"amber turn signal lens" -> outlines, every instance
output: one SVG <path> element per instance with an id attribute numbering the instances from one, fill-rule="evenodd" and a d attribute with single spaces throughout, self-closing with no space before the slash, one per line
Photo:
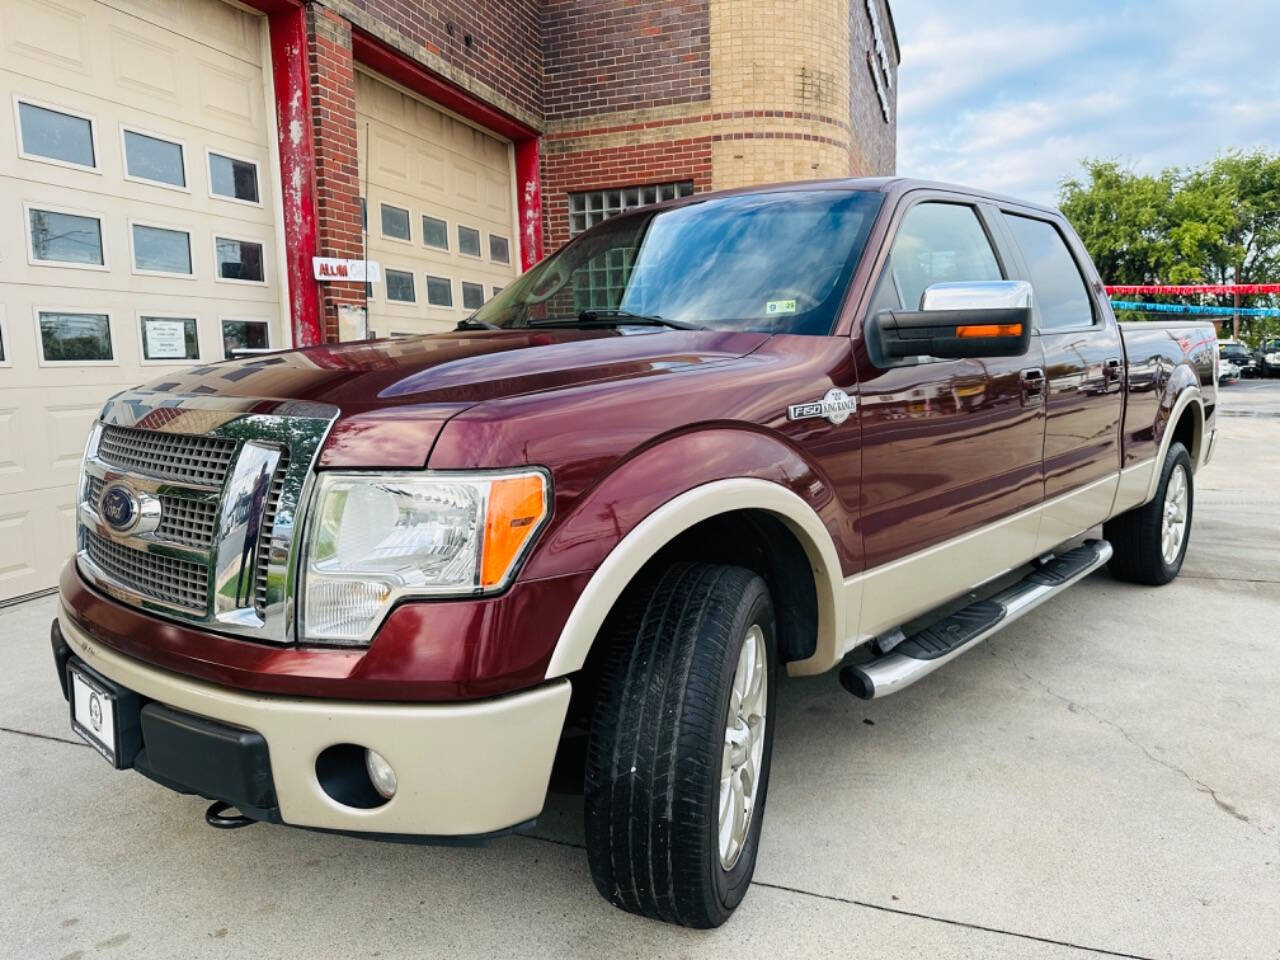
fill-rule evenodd
<path id="1" fill-rule="evenodd" d="M 958 338 L 985 338 L 1003 336 L 1022 336 L 1022 324 L 984 324 L 982 325 L 974 325 L 958 326 L 955 331 Z"/>
<path id="2" fill-rule="evenodd" d="M 502 581 L 528 541 L 537 529 L 547 509 L 545 476 L 537 473 L 495 480 L 490 488 L 482 554 L 481 585 L 486 588 L 496 586 Z"/>

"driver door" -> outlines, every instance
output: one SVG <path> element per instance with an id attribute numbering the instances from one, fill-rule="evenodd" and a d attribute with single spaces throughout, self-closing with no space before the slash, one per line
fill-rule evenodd
<path id="1" fill-rule="evenodd" d="M 1039 338 L 1032 336 L 1030 353 L 1023 356 L 947 360 L 929 357 L 874 361 L 864 337 L 856 352 L 862 432 L 861 532 L 866 565 L 859 633 L 863 639 L 888 630 L 1033 557 L 1043 492 L 1044 377 Z M 1003 280 L 1014 275 L 992 240 L 991 214 L 971 198 L 932 193 L 907 196 L 876 281 L 867 317 L 885 309 L 918 310 L 925 290 L 934 283 Z"/>

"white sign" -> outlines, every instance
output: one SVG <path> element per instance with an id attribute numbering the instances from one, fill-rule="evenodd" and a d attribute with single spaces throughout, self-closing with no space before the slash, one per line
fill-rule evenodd
<path id="1" fill-rule="evenodd" d="M 170 320 L 149 318 L 145 321 L 146 355 L 148 359 L 186 358 L 185 331 L 186 323 L 181 320 Z"/>
<path id="2" fill-rule="evenodd" d="M 892 70 L 883 37 L 876 4 L 877 0 L 866 0 L 866 5 L 873 32 L 873 40 L 876 54 L 884 73 L 884 81 L 891 89 L 892 85 Z"/>
<path id="3" fill-rule="evenodd" d="M 379 262 L 360 259 L 349 259 L 313 257 L 314 279 L 322 281 L 353 281 L 380 282 L 382 278 Z"/>

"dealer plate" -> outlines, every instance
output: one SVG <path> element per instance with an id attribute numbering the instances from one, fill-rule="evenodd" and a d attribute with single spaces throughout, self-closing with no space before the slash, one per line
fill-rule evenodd
<path id="1" fill-rule="evenodd" d="M 80 671 L 73 663 L 67 667 L 71 683 L 71 727 L 112 765 L 116 766 L 118 749 L 117 698 L 95 680 Z"/>

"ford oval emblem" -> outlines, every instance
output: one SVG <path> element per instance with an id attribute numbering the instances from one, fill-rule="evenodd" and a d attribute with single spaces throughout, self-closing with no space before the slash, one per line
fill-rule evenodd
<path id="1" fill-rule="evenodd" d="M 120 531 L 128 530 L 136 521 L 139 511 L 138 501 L 131 490 L 122 485 L 114 484 L 106 488 L 101 497 L 99 505 L 100 516 L 113 528 Z"/>

